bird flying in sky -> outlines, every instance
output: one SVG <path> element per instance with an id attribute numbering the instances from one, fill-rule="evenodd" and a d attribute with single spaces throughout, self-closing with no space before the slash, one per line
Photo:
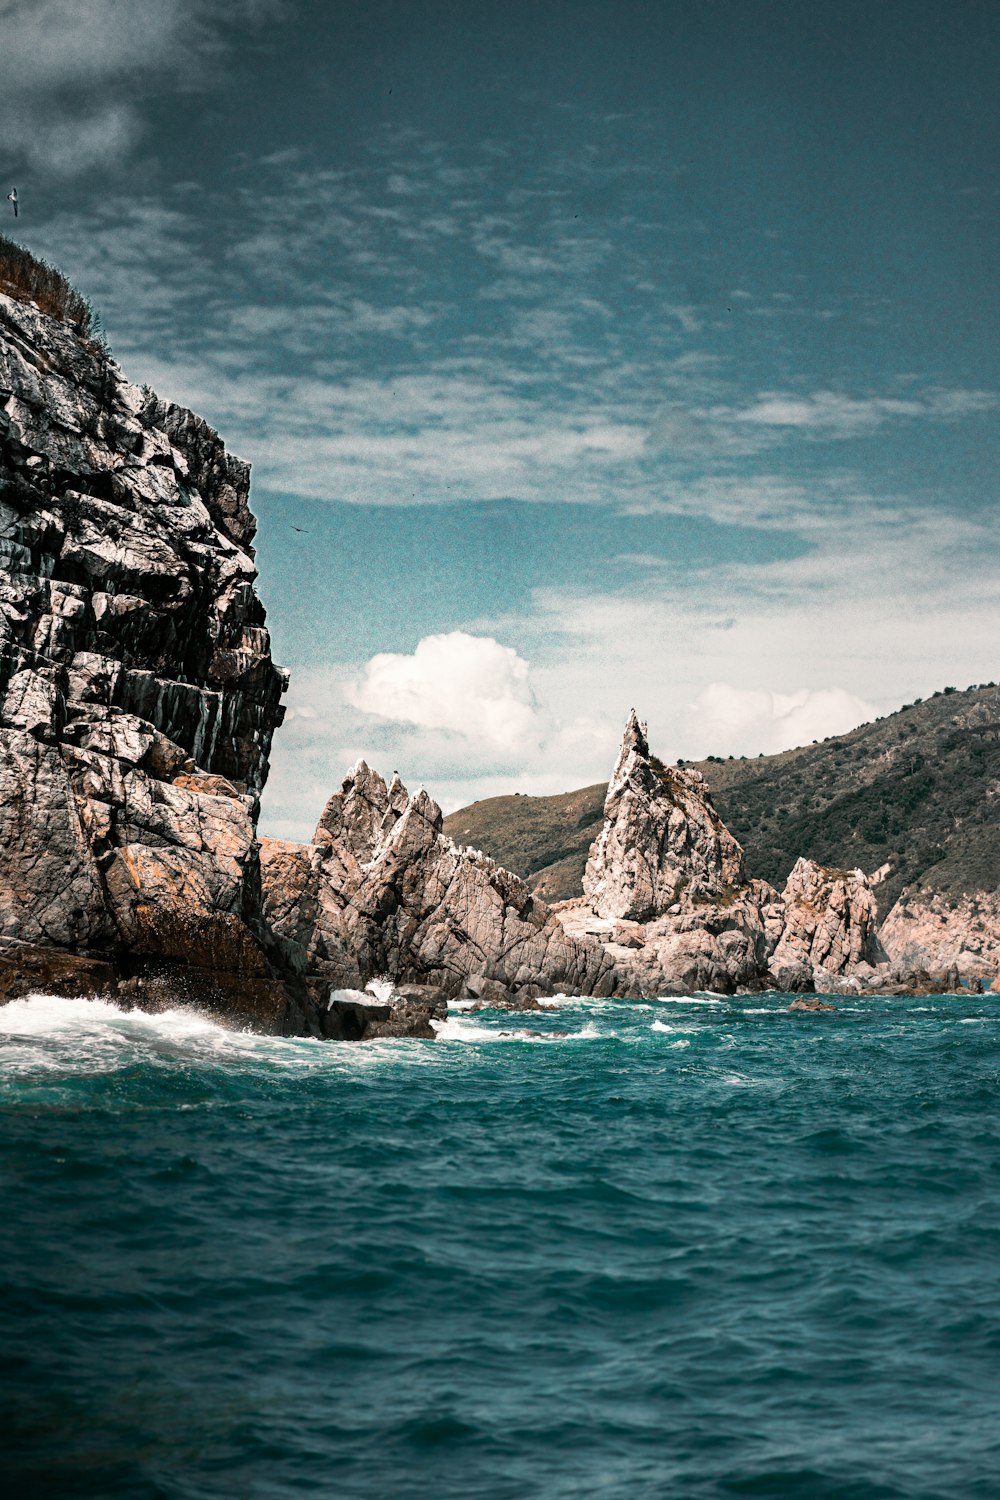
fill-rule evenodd
<path id="1" fill-rule="evenodd" d="M 7 195 L 8 201 L 10 201 L 13 207 L 13 211 L 15 218 L 18 216 L 18 194 L 15 186 Z"/>

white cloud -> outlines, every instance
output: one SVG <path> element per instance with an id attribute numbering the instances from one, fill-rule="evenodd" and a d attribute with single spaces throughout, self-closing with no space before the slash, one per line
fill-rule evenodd
<path id="1" fill-rule="evenodd" d="M 705 687 L 690 708 L 688 723 L 695 757 L 711 754 L 744 754 L 771 753 L 846 732 L 875 717 L 875 707 L 843 688 L 801 689 L 789 694 L 735 687 L 727 683 L 715 682 Z"/>
<path id="2" fill-rule="evenodd" d="M 367 663 L 360 678 L 346 689 L 347 701 L 364 713 L 429 730 L 447 731 L 506 753 L 524 750 L 525 742 L 537 739 L 536 714 L 531 695 L 528 663 L 513 650 L 490 637 L 479 637 L 456 631 L 422 638 L 412 655 L 379 653 Z"/>
<path id="3" fill-rule="evenodd" d="M 8 160 L 65 177 L 126 155 L 143 131 L 138 105 L 150 82 L 188 90 L 207 80 L 210 60 L 222 50 L 226 24 L 246 26 L 278 11 L 274 0 L 113 0 L 0 0 L 0 127 Z"/>

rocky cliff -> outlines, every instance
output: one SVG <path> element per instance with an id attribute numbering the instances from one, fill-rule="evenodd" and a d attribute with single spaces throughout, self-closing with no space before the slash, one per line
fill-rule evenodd
<path id="1" fill-rule="evenodd" d="M 956 896 L 925 887 L 912 891 L 904 890 L 885 920 L 880 935 L 886 950 L 900 967 L 923 969 L 931 973 L 950 975 L 957 980 L 996 982 L 1000 979 L 1000 892 L 980 891 Z"/>
<path id="2" fill-rule="evenodd" d="M 205 421 L 128 383 L 102 349 L 28 302 L 0 295 L 0 879 L 0 992 L 9 996 L 29 988 L 111 992 L 151 1005 L 159 998 L 195 998 L 270 1029 L 297 1028 L 294 996 L 279 982 L 261 912 L 255 818 L 286 678 L 271 660 L 263 608 L 255 592 L 248 467 L 230 455 Z"/>

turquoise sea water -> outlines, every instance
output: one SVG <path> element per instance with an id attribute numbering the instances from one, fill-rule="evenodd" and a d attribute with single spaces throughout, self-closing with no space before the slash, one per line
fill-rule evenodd
<path id="1" fill-rule="evenodd" d="M 126 1015 L 102 1004 L 37 998 L 0 1009 L 3 1190 L 0 1236 L 3 1467 L 9 1495 L 69 1497 L 362 1497 L 366 1500 L 645 1500 L 649 1497 L 800 1497 L 804 1500 L 969 1500 L 1000 1495 L 1000 998 L 840 1001 L 837 1015 L 788 1015 L 786 996 L 653 1002 L 568 1001 L 541 1016 L 455 1015 L 436 1041 L 339 1045 L 238 1036 L 192 1014 Z"/>

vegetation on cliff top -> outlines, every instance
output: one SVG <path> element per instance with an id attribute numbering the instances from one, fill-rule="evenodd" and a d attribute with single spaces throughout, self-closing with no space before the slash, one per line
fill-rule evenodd
<path id="1" fill-rule="evenodd" d="M 7 237 L 0 235 L 0 292 L 19 300 L 31 300 L 44 313 L 66 324 L 83 338 L 93 342 L 102 342 L 100 319 L 88 299 L 75 290 L 63 274 Z"/>
<path id="2" fill-rule="evenodd" d="M 929 886 L 955 899 L 964 892 L 1000 889 L 1000 692 L 991 685 L 960 692 L 950 689 L 841 736 L 771 756 L 739 760 L 712 758 L 694 764 L 708 780 L 718 812 L 746 850 L 748 872 L 781 888 L 796 859 L 803 854 L 830 866 L 874 871 L 887 863 L 891 870 L 878 891 L 880 912 L 885 916 L 904 887 Z M 579 895 L 589 845 L 601 826 L 605 786 L 600 784 L 558 797 L 492 797 L 450 815 L 444 827 L 455 839 L 480 847 L 523 876 L 547 900 Z"/>

